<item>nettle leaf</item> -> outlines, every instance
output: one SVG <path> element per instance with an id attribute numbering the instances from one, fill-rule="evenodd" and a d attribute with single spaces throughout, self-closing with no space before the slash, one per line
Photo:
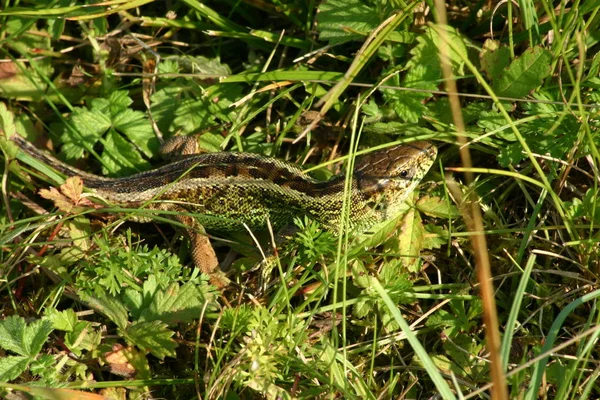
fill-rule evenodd
<path id="1" fill-rule="evenodd" d="M 356 257 L 368 250 L 381 244 L 391 236 L 396 230 L 404 217 L 406 211 L 408 211 L 410 207 L 406 204 L 404 204 L 396 217 L 389 220 L 380 222 L 372 227 L 366 232 L 357 236 L 357 239 L 348 257 Z"/>
<path id="2" fill-rule="evenodd" d="M 152 115 L 156 122 L 159 128 L 163 132 L 167 132 L 171 130 L 171 126 L 176 116 L 177 111 L 181 105 L 181 95 L 182 89 L 177 86 L 169 86 L 155 92 L 151 97 L 151 105 Z"/>
<path id="3" fill-rule="evenodd" d="M 449 231 L 441 227 L 434 225 L 426 225 L 425 229 L 426 231 L 423 242 L 423 249 L 438 249 L 447 244 L 449 240 L 450 235 Z"/>
<path id="4" fill-rule="evenodd" d="M 502 147 L 497 157 L 497 159 L 501 166 L 506 167 L 512 164 L 515 164 L 523 160 L 526 156 L 520 143 L 512 143 Z"/>
<path id="5" fill-rule="evenodd" d="M 182 71 L 186 73 L 219 75 L 226 76 L 231 74 L 232 72 L 229 66 L 221 62 L 219 58 L 208 58 L 203 56 L 193 57 L 186 56 L 180 57 L 174 56 L 169 59 L 172 60 L 176 60 Z"/>
<path id="6" fill-rule="evenodd" d="M 129 97 L 128 91 L 122 90 L 118 91 L 112 91 L 108 98 L 110 113 L 111 111 L 111 116 L 114 116 L 123 110 L 127 109 L 134 101 Z"/>
<path id="7" fill-rule="evenodd" d="M 425 231 L 420 214 L 415 208 L 411 208 L 406 215 L 404 219 L 399 237 L 399 249 L 402 259 L 403 265 L 411 272 L 418 272 L 420 268 L 420 252 L 423 248 L 423 246 Z"/>
<path id="8" fill-rule="evenodd" d="M 172 283 L 167 290 L 162 290 L 157 292 L 149 308 L 143 311 L 140 318 L 147 321 L 158 320 L 171 324 L 182 322 L 190 322 L 199 317 L 205 304 L 208 301 L 207 294 L 201 289 L 209 287 L 205 285 L 202 287 L 196 284 L 189 282 L 180 287 L 177 283 Z M 211 311 L 217 309 L 213 301 L 206 310 Z"/>
<path id="9" fill-rule="evenodd" d="M 0 359 L 0 382 L 7 382 L 15 379 L 21 375 L 27 368 L 29 364 L 33 359 L 29 357 L 17 356 L 6 356 L 1 358 Z"/>
<path id="10" fill-rule="evenodd" d="M 135 148 L 135 147 L 115 131 L 111 128 L 104 142 L 105 147 L 102 153 L 101 158 L 103 162 L 103 174 L 117 173 L 120 176 L 125 176 L 140 172 L 149 169 L 151 166 L 149 162 L 143 159 L 139 152 Z"/>
<path id="11" fill-rule="evenodd" d="M 365 124 L 367 124 L 364 128 L 373 122 L 381 120 L 384 116 L 382 112 L 377 104 L 373 99 L 369 99 L 368 103 L 364 104 L 361 109 L 361 111 L 365 116 Z"/>
<path id="12" fill-rule="evenodd" d="M 446 30 L 447 40 L 451 42 L 457 51 L 453 50 L 443 39 L 441 39 L 435 30 L 429 27 L 426 28 L 422 35 L 417 37 L 418 45 L 413 48 L 410 52 L 413 56 L 407 63 L 406 68 L 409 72 L 414 68 L 420 66 L 424 67 L 429 71 L 424 76 L 429 81 L 441 79 L 441 67 L 438 49 L 442 46 L 448 48 L 450 61 L 455 75 L 460 76 L 464 76 L 464 60 L 468 58 L 467 48 L 463 38 L 454 28 L 448 26 L 442 27 L 437 28 Z"/>
<path id="13" fill-rule="evenodd" d="M 80 295 L 81 299 L 89 305 L 93 309 L 105 315 L 120 328 L 123 329 L 127 326 L 128 320 L 128 316 L 127 311 L 118 299 L 112 296 L 92 296 L 83 292 Z"/>
<path id="14" fill-rule="evenodd" d="M 551 69 L 552 54 L 547 50 L 541 47 L 537 46 L 525 51 L 522 55 L 511 62 L 494 85 L 494 90 L 498 96 L 520 98 L 529 95 L 533 90 L 541 85 L 544 79 L 550 75 Z"/>
<path id="15" fill-rule="evenodd" d="M 359 0 L 328 0 L 320 4 L 317 16 L 317 30 L 320 32 L 319 39 L 323 41 L 328 41 L 332 45 L 336 45 L 354 40 L 361 40 L 380 24 L 381 20 L 376 11 Z"/>
<path id="16" fill-rule="evenodd" d="M 77 315 L 73 309 L 68 309 L 61 311 L 54 309 L 47 309 L 45 313 L 45 318 L 50 321 L 55 329 L 69 332 L 73 330 L 78 321 Z"/>
<path id="17" fill-rule="evenodd" d="M 457 208 L 457 207 L 451 204 L 447 201 L 439 197 L 435 197 L 423 196 L 418 201 L 416 205 L 417 209 L 427 215 L 438 218 L 444 218 L 448 219 L 460 217 L 460 213 Z"/>
<path id="18" fill-rule="evenodd" d="M 180 287 L 178 283 L 172 283 L 168 288 L 164 289 L 156 286 L 154 276 L 150 276 L 143 286 L 143 294 L 130 290 L 126 291 L 124 301 L 128 308 L 134 318 L 146 321 L 160 320 L 169 324 L 174 324 L 180 322 L 188 322 L 196 318 L 200 315 L 202 309 L 207 301 L 212 302 L 206 310 L 214 310 L 216 307 L 213 301 L 214 297 L 212 293 L 208 292 L 210 286 L 204 285 L 202 286 L 192 282 L 188 282 Z"/>
<path id="19" fill-rule="evenodd" d="M 179 345 L 171 338 L 175 332 L 169 330 L 166 323 L 159 321 L 139 321 L 133 323 L 125 329 L 121 329 L 121 332 L 128 341 L 144 351 L 149 352 L 160 359 L 164 359 L 165 356 L 176 357 L 175 349 Z"/>
<path id="20" fill-rule="evenodd" d="M 238 119 L 238 112 L 236 107 L 231 107 L 232 104 L 242 98 L 244 94 L 242 85 L 215 85 L 206 89 L 206 101 L 208 104 L 209 111 L 214 117 L 222 122 L 233 123 Z"/>
<path id="21" fill-rule="evenodd" d="M 417 123 L 422 117 L 428 109 L 423 103 L 424 96 L 420 93 L 405 92 L 395 100 L 393 104 L 393 108 L 397 115 L 404 121 L 412 123 Z"/>
<path id="22" fill-rule="evenodd" d="M 49 354 L 44 354 L 39 357 L 31 362 L 30 366 L 30 370 L 32 374 L 39 376 L 46 376 L 51 377 L 56 371 L 51 367 L 54 365 L 55 361 L 53 356 Z"/>
<path id="23" fill-rule="evenodd" d="M 24 319 L 18 316 L 11 316 L 0 322 L 0 347 L 23 356 L 34 357 L 40 352 L 49 335 L 53 331 L 52 322 L 45 320 L 37 320 L 27 325 Z"/>
<path id="24" fill-rule="evenodd" d="M 122 133 L 141 150 L 147 157 L 151 157 L 156 152 L 160 146 L 160 144 L 154 133 L 152 128 L 143 112 L 139 111 L 135 111 L 128 108 L 119 112 L 113 119 L 113 127 L 118 131 Z"/>
<path id="25" fill-rule="evenodd" d="M 209 126 L 214 122 L 214 116 L 210 111 L 208 102 L 203 99 L 198 100 L 185 100 L 180 103 L 178 108 L 175 111 L 175 118 L 173 122 L 175 129 L 181 129 L 183 134 L 191 133 Z"/>
<path id="26" fill-rule="evenodd" d="M 516 141 L 516 138 L 510 127 L 507 122 L 505 117 L 500 113 L 496 111 L 482 111 L 476 124 L 486 132 L 497 131 L 493 134 L 505 140 L 512 141 Z"/>
<path id="27" fill-rule="evenodd" d="M 110 118 L 101 112 L 97 111 L 92 111 L 82 108 L 75 108 L 71 116 L 71 125 L 79 132 L 79 137 L 68 129 L 65 130 L 64 143 L 61 152 L 69 159 L 77 159 L 82 157 L 85 149 L 81 144 L 81 140 L 88 142 L 92 147 L 100 137 L 110 128 L 111 124 Z"/>
<path id="28" fill-rule="evenodd" d="M 501 75 L 503 71 L 511 62 L 510 53 L 510 49 L 506 46 L 501 45 L 499 41 L 489 39 L 484 42 L 482 50 L 479 55 L 482 69 L 492 81 L 497 80 Z"/>

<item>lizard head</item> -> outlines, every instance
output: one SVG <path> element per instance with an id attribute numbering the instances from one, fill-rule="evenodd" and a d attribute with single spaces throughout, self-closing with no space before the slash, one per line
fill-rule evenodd
<path id="1" fill-rule="evenodd" d="M 382 220 L 390 219 L 397 215 L 402 204 L 407 197 L 412 192 L 434 163 L 437 153 L 437 149 L 432 143 L 425 141 L 421 141 L 412 143 L 400 145 L 368 154 L 357 160 L 354 171 L 359 191 L 365 196 L 370 208 L 375 210 Z"/>

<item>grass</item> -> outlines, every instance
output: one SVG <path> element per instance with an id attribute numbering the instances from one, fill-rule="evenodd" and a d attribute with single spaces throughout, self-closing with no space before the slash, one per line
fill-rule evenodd
<path id="1" fill-rule="evenodd" d="M 324 2 L 175 2 L 169 10 L 163 2 L 147 0 L 95 5 L 84 3 L 6 2 L 0 11 L 0 145 L 4 154 L 0 224 L 0 398 L 19 391 L 35 398 L 124 398 L 422 398 L 599 398 L 598 258 L 598 112 L 599 104 L 598 7 L 591 2 L 567 4 L 525 1 L 478 9 L 450 2 L 444 11 L 433 4 L 336 0 Z M 124 176 L 159 165 L 159 142 L 174 135 L 194 136 L 205 151 L 243 151 L 259 153 L 297 163 L 321 180 L 348 169 L 359 155 L 397 143 L 432 139 L 440 148 L 437 162 L 397 219 L 380 224 L 367 234 L 333 236 L 308 219 L 298 218 L 295 236 L 278 247 L 272 273 L 258 269 L 273 232 L 210 233 L 220 259 L 237 285 L 222 292 L 211 286 L 190 261 L 188 245 L 169 214 L 110 205 L 100 214 L 72 180 L 54 194 L 40 196 L 37 190 L 66 183 L 49 168 L 19 155 L 5 139 L 16 132 L 70 164 L 99 175 Z"/>

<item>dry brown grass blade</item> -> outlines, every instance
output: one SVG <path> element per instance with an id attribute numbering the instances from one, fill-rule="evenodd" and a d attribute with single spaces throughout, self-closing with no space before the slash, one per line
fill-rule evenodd
<path id="1" fill-rule="evenodd" d="M 499 326 L 489 257 L 481 213 L 475 191 L 469 191 L 470 194 L 465 207 L 463 207 L 464 218 L 469 230 L 474 233 L 471 237 L 476 263 L 477 275 L 481 286 L 480 291 L 483 304 L 486 333 L 487 347 L 490 355 L 492 388 L 491 393 L 492 400 L 508 400 L 508 392 L 500 352 L 501 343 L 499 331 Z M 465 126 L 458 96 L 449 94 L 449 100 L 460 146 L 460 154 L 463 166 L 471 169 L 472 163 L 465 133 Z M 442 71 L 447 91 L 454 94 L 458 91 L 449 60 L 448 47 L 441 45 L 439 49 Z M 447 21 L 445 10 L 445 1 L 435 0 L 436 8 L 439 24 L 446 25 Z M 447 33 L 445 29 L 437 30 L 443 44 L 448 42 Z M 466 171 L 464 180 L 469 187 L 473 181 L 473 173 Z"/>

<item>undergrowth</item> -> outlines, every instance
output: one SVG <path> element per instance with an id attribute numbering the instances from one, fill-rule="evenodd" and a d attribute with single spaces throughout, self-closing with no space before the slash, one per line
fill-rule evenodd
<path id="1" fill-rule="evenodd" d="M 4 154 L 0 224 L 0 397 L 7 398 L 195 398 L 490 398 L 599 398 L 599 243 L 598 164 L 600 83 L 599 6 L 594 2 L 549 2 L 449 3 L 444 14 L 431 3 L 359 0 L 232 2 L 99 2 L 5 1 L 0 11 L 0 145 Z M 49 167 L 19 157 L 7 138 L 16 133 L 70 164 L 94 174 L 119 178 L 160 165 L 159 144 L 174 135 L 195 137 L 203 151 L 246 151 L 279 158 L 301 165 L 319 180 L 346 171 L 350 154 L 417 140 L 431 140 L 440 148 L 437 162 L 404 207 L 405 213 L 362 234 L 331 235 L 310 219 L 298 218 L 290 236 L 271 251 L 272 232 L 211 233 L 218 257 L 234 283 L 223 291 L 216 290 L 193 265 L 181 225 L 162 214 L 110 205 L 98 209 L 75 179 L 66 181 Z M 493 292 L 486 291 L 486 272 L 492 275 Z M 455 81 L 459 97 L 446 86 Z"/>

